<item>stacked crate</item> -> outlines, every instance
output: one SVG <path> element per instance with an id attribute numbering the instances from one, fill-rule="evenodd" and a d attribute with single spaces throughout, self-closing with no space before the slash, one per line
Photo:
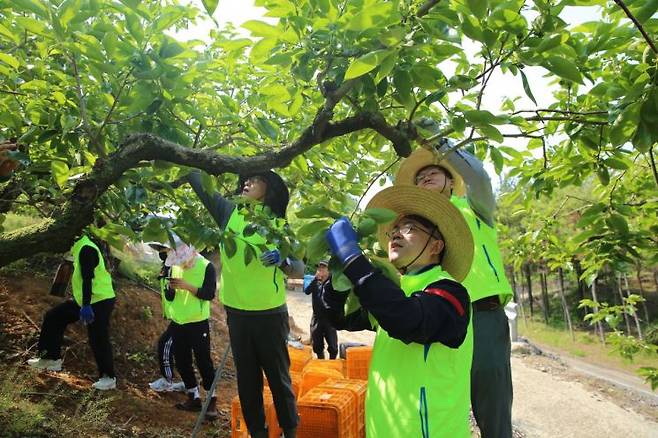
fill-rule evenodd
<path id="1" fill-rule="evenodd" d="M 368 346 L 360 346 L 358 347 L 351 347 L 346 350 L 346 377 L 350 379 L 355 379 L 368 380 L 368 373 L 372 352 L 372 347 Z"/>
<path id="2" fill-rule="evenodd" d="M 359 436 L 356 401 L 356 397 L 349 391 L 344 389 L 324 388 L 315 387 L 304 394 L 298 401 L 298 411 L 300 418 L 300 422 L 297 428 L 297 437 L 302 438 L 355 438 Z"/>
<path id="3" fill-rule="evenodd" d="M 265 387 L 263 393 L 263 397 L 266 420 L 268 431 L 268 438 L 278 438 L 282 435 L 282 430 L 279 425 L 273 400 L 272 395 L 269 388 Z M 241 409 L 239 398 L 239 396 L 235 396 L 232 401 L 231 412 L 231 438 L 246 438 L 250 437 Z"/>

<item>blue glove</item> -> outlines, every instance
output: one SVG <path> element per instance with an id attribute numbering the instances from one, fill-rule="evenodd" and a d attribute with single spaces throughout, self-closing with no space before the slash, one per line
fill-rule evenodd
<path id="1" fill-rule="evenodd" d="M 95 318 L 94 312 L 90 304 L 85 306 L 82 306 L 80 310 L 80 320 L 85 324 L 92 324 Z"/>
<path id="2" fill-rule="evenodd" d="M 261 253 L 260 259 L 263 265 L 268 267 L 273 265 L 280 266 L 282 262 L 280 252 L 277 250 L 271 250 Z"/>
<path id="3" fill-rule="evenodd" d="M 341 217 L 330 227 L 325 236 L 330 248 L 331 253 L 344 265 L 351 260 L 361 254 L 361 250 L 358 245 L 358 239 L 357 234 L 349 220 L 345 217 Z"/>

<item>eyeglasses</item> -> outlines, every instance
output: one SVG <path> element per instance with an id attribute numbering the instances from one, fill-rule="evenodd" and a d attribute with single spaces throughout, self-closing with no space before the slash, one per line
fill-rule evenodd
<path id="1" fill-rule="evenodd" d="M 447 178 L 448 176 L 444 170 L 435 168 L 435 169 L 428 170 L 427 172 L 423 172 L 416 175 L 415 179 L 415 183 L 418 184 L 428 177 L 432 178 L 438 175 L 444 174 Z"/>
<path id="2" fill-rule="evenodd" d="M 432 233 L 426 230 L 411 223 L 406 223 L 402 225 L 395 226 L 385 233 L 388 238 L 391 239 L 398 233 L 402 235 L 407 236 L 411 234 L 413 230 L 418 230 L 426 234 L 430 235 L 430 236 L 434 234 L 436 230 L 432 230 Z"/>

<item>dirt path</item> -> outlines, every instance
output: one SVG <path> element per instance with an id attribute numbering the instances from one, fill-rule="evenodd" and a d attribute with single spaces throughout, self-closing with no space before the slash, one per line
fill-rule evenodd
<path id="1" fill-rule="evenodd" d="M 651 393 L 643 395 L 624 386 L 614 386 L 583 374 L 580 368 L 545 355 L 515 353 L 512 358 L 514 393 L 513 424 L 519 435 L 538 438 L 559 437 L 615 437 L 658 438 L 658 399 Z M 308 338 L 311 309 L 310 297 L 298 292 L 288 292 L 289 310 L 299 328 L 303 330 L 304 337 Z M 339 342 L 361 342 L 371 344 L 375 338 L 373 333 L 355 333 L 340 331 Z M 621 384 L 634 376 L 617 376 L 617 371 L 612 374 Z"/>

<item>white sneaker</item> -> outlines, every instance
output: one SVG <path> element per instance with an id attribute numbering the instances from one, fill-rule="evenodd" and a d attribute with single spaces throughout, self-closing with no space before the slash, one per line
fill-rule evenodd
<path id="1" fill-rule="evenodd" d="M 116 389 L 116 378 L 111 378 L 105 375 L 98 380 L 98 381 L 93 384 L 92 385 L 93 388 L 100 390 L 107 390 Z"/>
<path id="2" fill-rule="evenodd" d="M 175 382 L 171 384 L 171 391 L 178 392 L 183 392 L 186 390 L 184 382 L 180 381 L 181 382 Z"/>
<path id="3" fill-rule="evenodd" d="M 50 371 L 62 371 L 62 359 L 55 360 L 42 358 L 32 358 L 27 361 L 28 365 L 33 368 L 38 369 L 44 369 Z"/>
<path id="4" fill-rule="evenodd" d="M 162 377 L 150 383 L 149 382 L 149 387 L 153 390 L 157 392 L 168 392 L 172 391 L 172 382 L 163 377 Z"/>

